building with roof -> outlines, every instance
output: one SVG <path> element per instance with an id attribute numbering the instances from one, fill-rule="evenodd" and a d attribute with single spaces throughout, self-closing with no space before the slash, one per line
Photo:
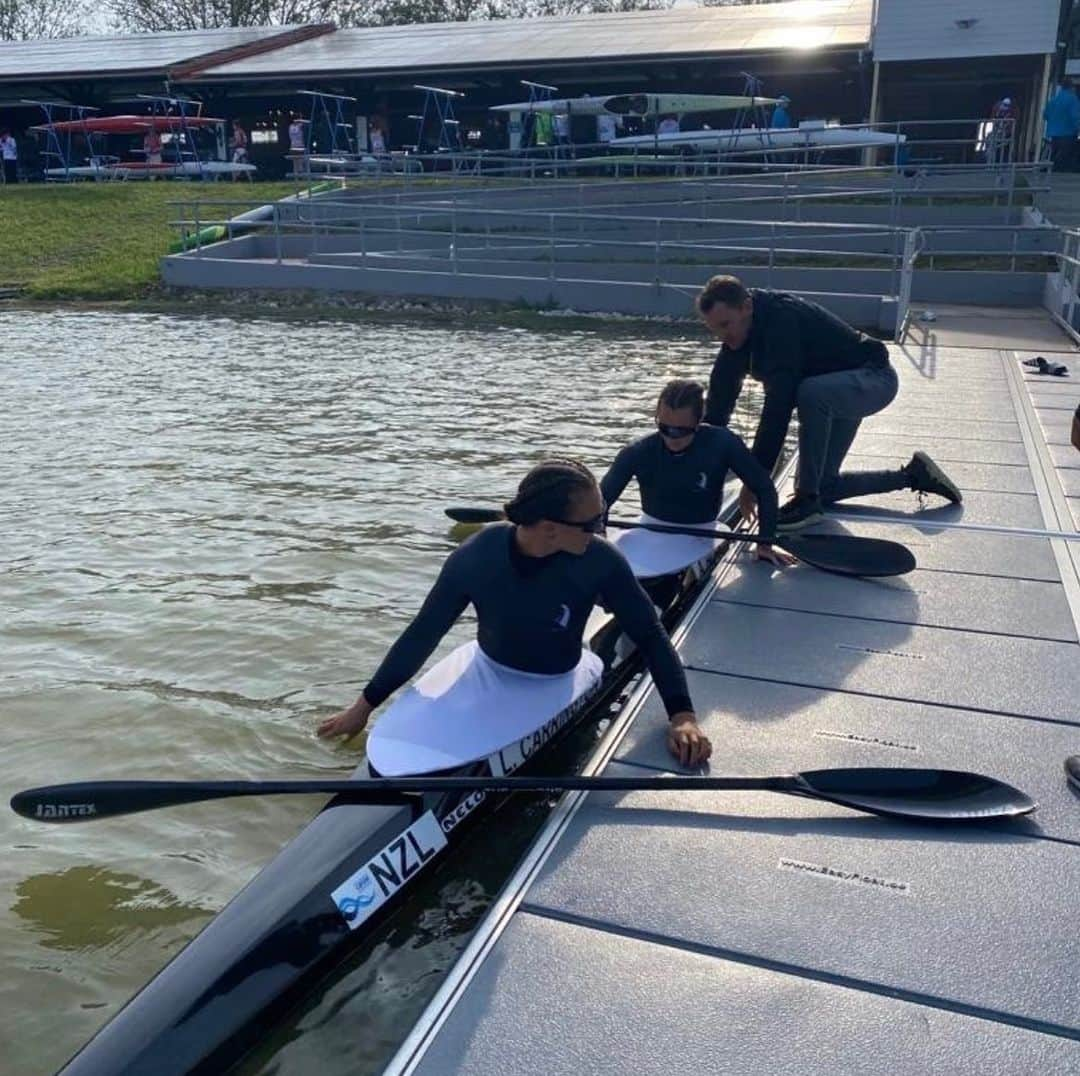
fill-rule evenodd
<path id="1" fill-rule="evenodd" d="M 332 24 L 300 26 L 256 27 L 0 42 L 0 109 L 17 119 L 33 118 L 29 122 L 40 122 L 40 114 L 25 101 L 45 100 L 94 106 L 108 112 L 140 93 L 160 94 L 170 92 L 178 81 L 193 76 L 200 68 L 250 58 L 261 51 L 284 47 L 334 31 Z"/>
<path id="2" fill-rule="evenodd" d="M 878 0 L 872 44 L 874 80 L 870 110 L 871 119 L 946 119 L 946 109 L 955 117 L 988 116 L 992 103 L 1008 96 L 1020 114 L 1022 140 L 1031 152 L 1041 131 L 1041 108 L 1047 94 L 1058 45 L 1058 29 L 1063 10 L 1063 0 L 903 0 Z"/>
<path id="3" fill-rule="evenodd" d="M 870 90 L 873 0 L 788 0 L 780 3 L 748 6 L 701 7 L 510 20 L 351 29 L 201 69 L 185 81 L 191 91 L 219 96 L 230 107 L 255 114 L 291 97 L 300 88 L 314 88 L 355 97 L 360 114 L 380 116 L 398 142 L 417 142 L 416 124 L 407 118 L 421 109 L 423 95 L 416 83 L 434 84 L 466 95 L 456 105 L 458 117 L 475 132 L 486 131 L 494 124 L 488 111 L 491 105 L 524 99 L 522 78 L 555 86 L 559 96 L 637 92 L 740 93 L 749 71 L 760 80 L 765 94 L 789 93 L 797 115 L 826 116 L 852 123 L 864 118 Z M 592 141 L 594 128 L 582 118 L 578 141 Z M 491 145 L 506 146 L 505 132 L 493 134 Z"/>
<path id="4" fill-rule="evenodd" d="M 418 83 L 456 90 L 456 116 L 487 145 L 504 147 L 507 138 L 488 108 L 527 97 L 521 79 L 557 86 L 559 96 L 629 92 L 740 93 L 751 71 L 765 95 L 789 94 L 795 119 L 824 118 L 843 122 L 966 119 L 968 123 L 926 132 L 975 146 L 971 120 L 988 116 L 995 101 L 1008 95 L 1017 103 L 1027 149 L 1036 147 L 1041 129 L 1040 113 L 1057 48 L 1058 28 L 1065 0 L 874 0 L 783 0 L 773 3 L 471 22 L 343 29 L 323 26 L 240 29 L 0 44 L 0 114 L 25 98 L 50 97 L 108 108 L 139 92 L 182 92 L 203 102 L 208 113 L 241 120 L 258 134 L 251 149 L 263 175 L 285 170 L 285 130 L 292 114 L 310 108 L 298 91 L 313 90 L 355 97 L 354 115 L 380 118 L 396 146 L 421 141 L 414 118 L 424 102 Z M 733 118 L 728 114 L 700 119 L 719 127 Z M 589 130 L 576 133 L 578 141 L 591 141 Z"/>

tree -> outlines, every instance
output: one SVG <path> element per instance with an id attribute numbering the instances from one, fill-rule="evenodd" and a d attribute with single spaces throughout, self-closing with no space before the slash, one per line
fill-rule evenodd
<path id="1" fill-rule="evenodd" d="M 229 27 L 267 26 L 338 21 L 343 0 L 109 0 L 115 24 L 118 29 L 131 32 L 152 32 Z"/>
<path id="2" fill-rule="evenodd" d="M 87 5 L 79 0 L 0 0 L 0 40 L 28 40 L 74 36 L 81 32 L 88 15 Z"/>
<path id="3" fill-rule="evenodd" d="M 342 25 L 392 25 L 515 18 L 670 8 L 675 0 L 352 0 L 352 5 L 339 13 L 338 18 Z"/>

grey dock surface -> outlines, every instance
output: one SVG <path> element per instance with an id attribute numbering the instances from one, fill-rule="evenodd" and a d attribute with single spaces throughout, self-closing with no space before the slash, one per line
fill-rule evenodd
<path id="1" fill-rule="evenodd" d="M 1062 760 L 1080 749 L 1080 544 L 986 530 L 933 528 L 933 522 L 1071 532 L 1080 524 L 1080 454 L 1069 446 L 1068 421 L 1080 397 L 1080 359 L 1046 320 L 961 311 L 920 328 L 891 354 L 903 388 L 888 411 L 865 422 L 848 465 L 869 468 L 904 463 L 915 448 L 927 449 L 967 493 L 960 509 L 904 492 L 847 504 L 824 526 L 900 540 L 913 548 L 920 567 L 905 578 L 872 581 L 841 578 L 800 566 L 778 574 L 733 554 L 676 638 L 700 716 L 714 744 L 713 772 L 766 774 L 833 766 L 907 765 L 976 770 L 1005 779 L 1040 801 L 1037 814 L 1017 823 L 946 828 L 902 824 L 811 801 L 758 793 L 638 793 L 566 797 L 388 1071 L 477 1076 L 720 1073 L 1080 1073 L 1080 800 L 1063 779 Z M 662 708 L 647 681 L 602 741 L 588 772 L 667 771 Z M 1070 366 L 1069 378 L 1040 377 L 1020 362 L 1038 352 Z M 984 347 L 966 345 L 977 317 Z"/>

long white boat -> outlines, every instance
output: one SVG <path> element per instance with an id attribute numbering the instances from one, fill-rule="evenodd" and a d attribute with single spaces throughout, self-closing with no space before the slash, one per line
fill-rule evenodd
<path id="1" fill-rule="evenodd" d="M 794 128 L 776 128 L 709 129 L 619 137 L 609 143 L 610 147 L 662 150 L 692 149 L 702 151 L 760 151 L 857 148 L 876 146 L 893 146 L 906 142 L 906 135 L 862 127 L 848 127 L 821 121 L 807 121 Z"/>
<path id="2" fill-rule="evenodd" d="M 80 178 L 106 180 L 124 180 L 158 178 L 193 178 L 248 175 L 256 172 L 256 166 L 248 163 L 235 163 L 223 161 L 202 161 L 187 160 L 179 162 L 150 163 L 146 162 L 103 162 L 66 168 L 53 167 L 45 170 L 46 177 L 55 179 Z"/>
<path id="3" fill-rule="evenodd" d="M 478 823 L 508 798 L 504 795 L 473 791 L 402 795 L 401 800 L 374 807 L 336 797 L 147 985 L 126 1004 L 62 1070 L 64 1076 L 192 1076 L 219 1076 L 245 1057 L 334 967 L 357 949 L 385 936 L 389 919 L 471 828 L 477 840 L 498 840 L 498 822 L 482 828 Z M 594 656 L 584 662 L 599 676 L 582 694 L 545 709 L 543 722 L 525 729 L 516 716 L 508 723 L 476 721 L 475 695 L 467 723 L 451 695 L 471 654 L 461 647 L 435 666 L 374 725 L 368 740 L 368 759 L 384 774 L 442 766 L 442 774 L 495 777 L 572 765 L 569 754 L 555 749 L 576 727 L 605 716 L 641 665 L 609 614 L 595 609 L 586 636 Z M 663 620 L 669 631 L 699 594 L 722 548 L 709 539 L 658 535 L 636 550 L 639 574 L 670 584 L 671 600 L 664 603 Z M 458 723 L 438 742 L 412 728 L 409 693 L 420 690 L 447 703 L 447 718 Z M 479 744 L 474 724 L 502 738 Z M 670 565 L 689 566 L 658 578 L 651 573 Z M 452 760 L 475 756 L 476 749 L 485 756 L 460 768 Z M 352 776 L 359 784 L 370 775 L 364 764 Z"/>
<path id="4" fill-rule="evenodd" d="M 635 93 L 593 97 L 589 96 L 515 103 L 493 106 L 490 111 L 532 113 L 563 113 L 582 116 L 591 116 L 608 114 L 616 116 L 640 116 L 733 110 L 743 108 L 764 107 L 776 104 L 776 99 L 741 95 L 717 95 L 662 93 Z"/>

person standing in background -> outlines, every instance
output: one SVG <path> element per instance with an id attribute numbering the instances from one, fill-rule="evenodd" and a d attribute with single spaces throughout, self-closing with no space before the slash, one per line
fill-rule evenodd
<path id="1" fill-rule="evenodd" d="M 304 160 L 306 153 L 306 145 L 304 127 L 304 122 L 298 115 L 293 114 L 288 128 L 289 148 L 288 155 L 291 159 L 294 177 L 303 173 Z"/>
<path id="2" fill-rule="evenodd" d="M 239 120 L 234 120 L 230 142 L 230 146 L 232 150 L 232 164 L 249 164 L 248 147 L 248 136 Z M 236 170 L 232 177 L 234 181 L 240 178 L 240 171 Z M 249 171 L 244 170 L 250 182 L 251 177 Z"/>
<path id="3" fill-rule="evenodd" d="M 373 154 L 377 156 L 384 156 L 387 152 L 387 140 L 383 124 L 383 120 L 379 117 L 373 117 L 369 138 L 370 149 Z"/>
<path id="4" fill-rule="evenodd" d="M 1080 103 L 1075 86 L 1071 81 L 1066 81 L 1046 104 L 1043 115 L 1046 125 L 1046 137 L 1050 140 L 1052 165 L 1055 171 L 1068 172 L 1076 168 L 1077 138 L 1080 133 Z"/>
<path id="5" fill-rule="evenodd" d="M 788 107 L 790 104 L 790 98 L 785 95 L 781 95 L 778 99 L 771 118 L 770 125 L 770 129 L 788 129 L 794 127 L 794 123 Z"/>
<path id="6" fill-rule="evenodd" d="M 161 134 L 152 126 L 143 137 L 143 149 L 145 162 L 147 166 L 147 175 L 150 180 L 158 179 L 159 166 L 163 165 L 163 157 L 162 153 L 163 145 Z"/>
<path id="7" fill-rule="evenodd" d="M 17 168 L 18 150 L 17 143 L 9 129 L 4 129 L 0 134 L 0 156 L 2 156 L 3 172 L 3 180 L 5 184 L 12 184 L 17 182 Z"/>
<path id="8" fill-rule="evenodd" d="M 1016 136 L 1019 117 L 1019 110 L 1011 97 L 1006 96 L 995 102 L 991 110 L 990 121 L 985 141 L 988 163 L 1007 163 L 1011 158 Z"/>
<path id="9" fill-rule="evenodd" d="M 602 113 L 596 117 L 597 139 L 598 142 L 604 144 L 610 143 L 616 137 L 618 129 L 621 124 L 621 118 L 609 113 Z"/>
<path id="10" fill-rule="evenodd" d="M 572 144 L 571 139 L 571 127 L 569 114 L 565 113 L 555 113 L 553 119 L 553 128 L 556 147 L 560 150 L 565 149 L 570 153 Z"/>

